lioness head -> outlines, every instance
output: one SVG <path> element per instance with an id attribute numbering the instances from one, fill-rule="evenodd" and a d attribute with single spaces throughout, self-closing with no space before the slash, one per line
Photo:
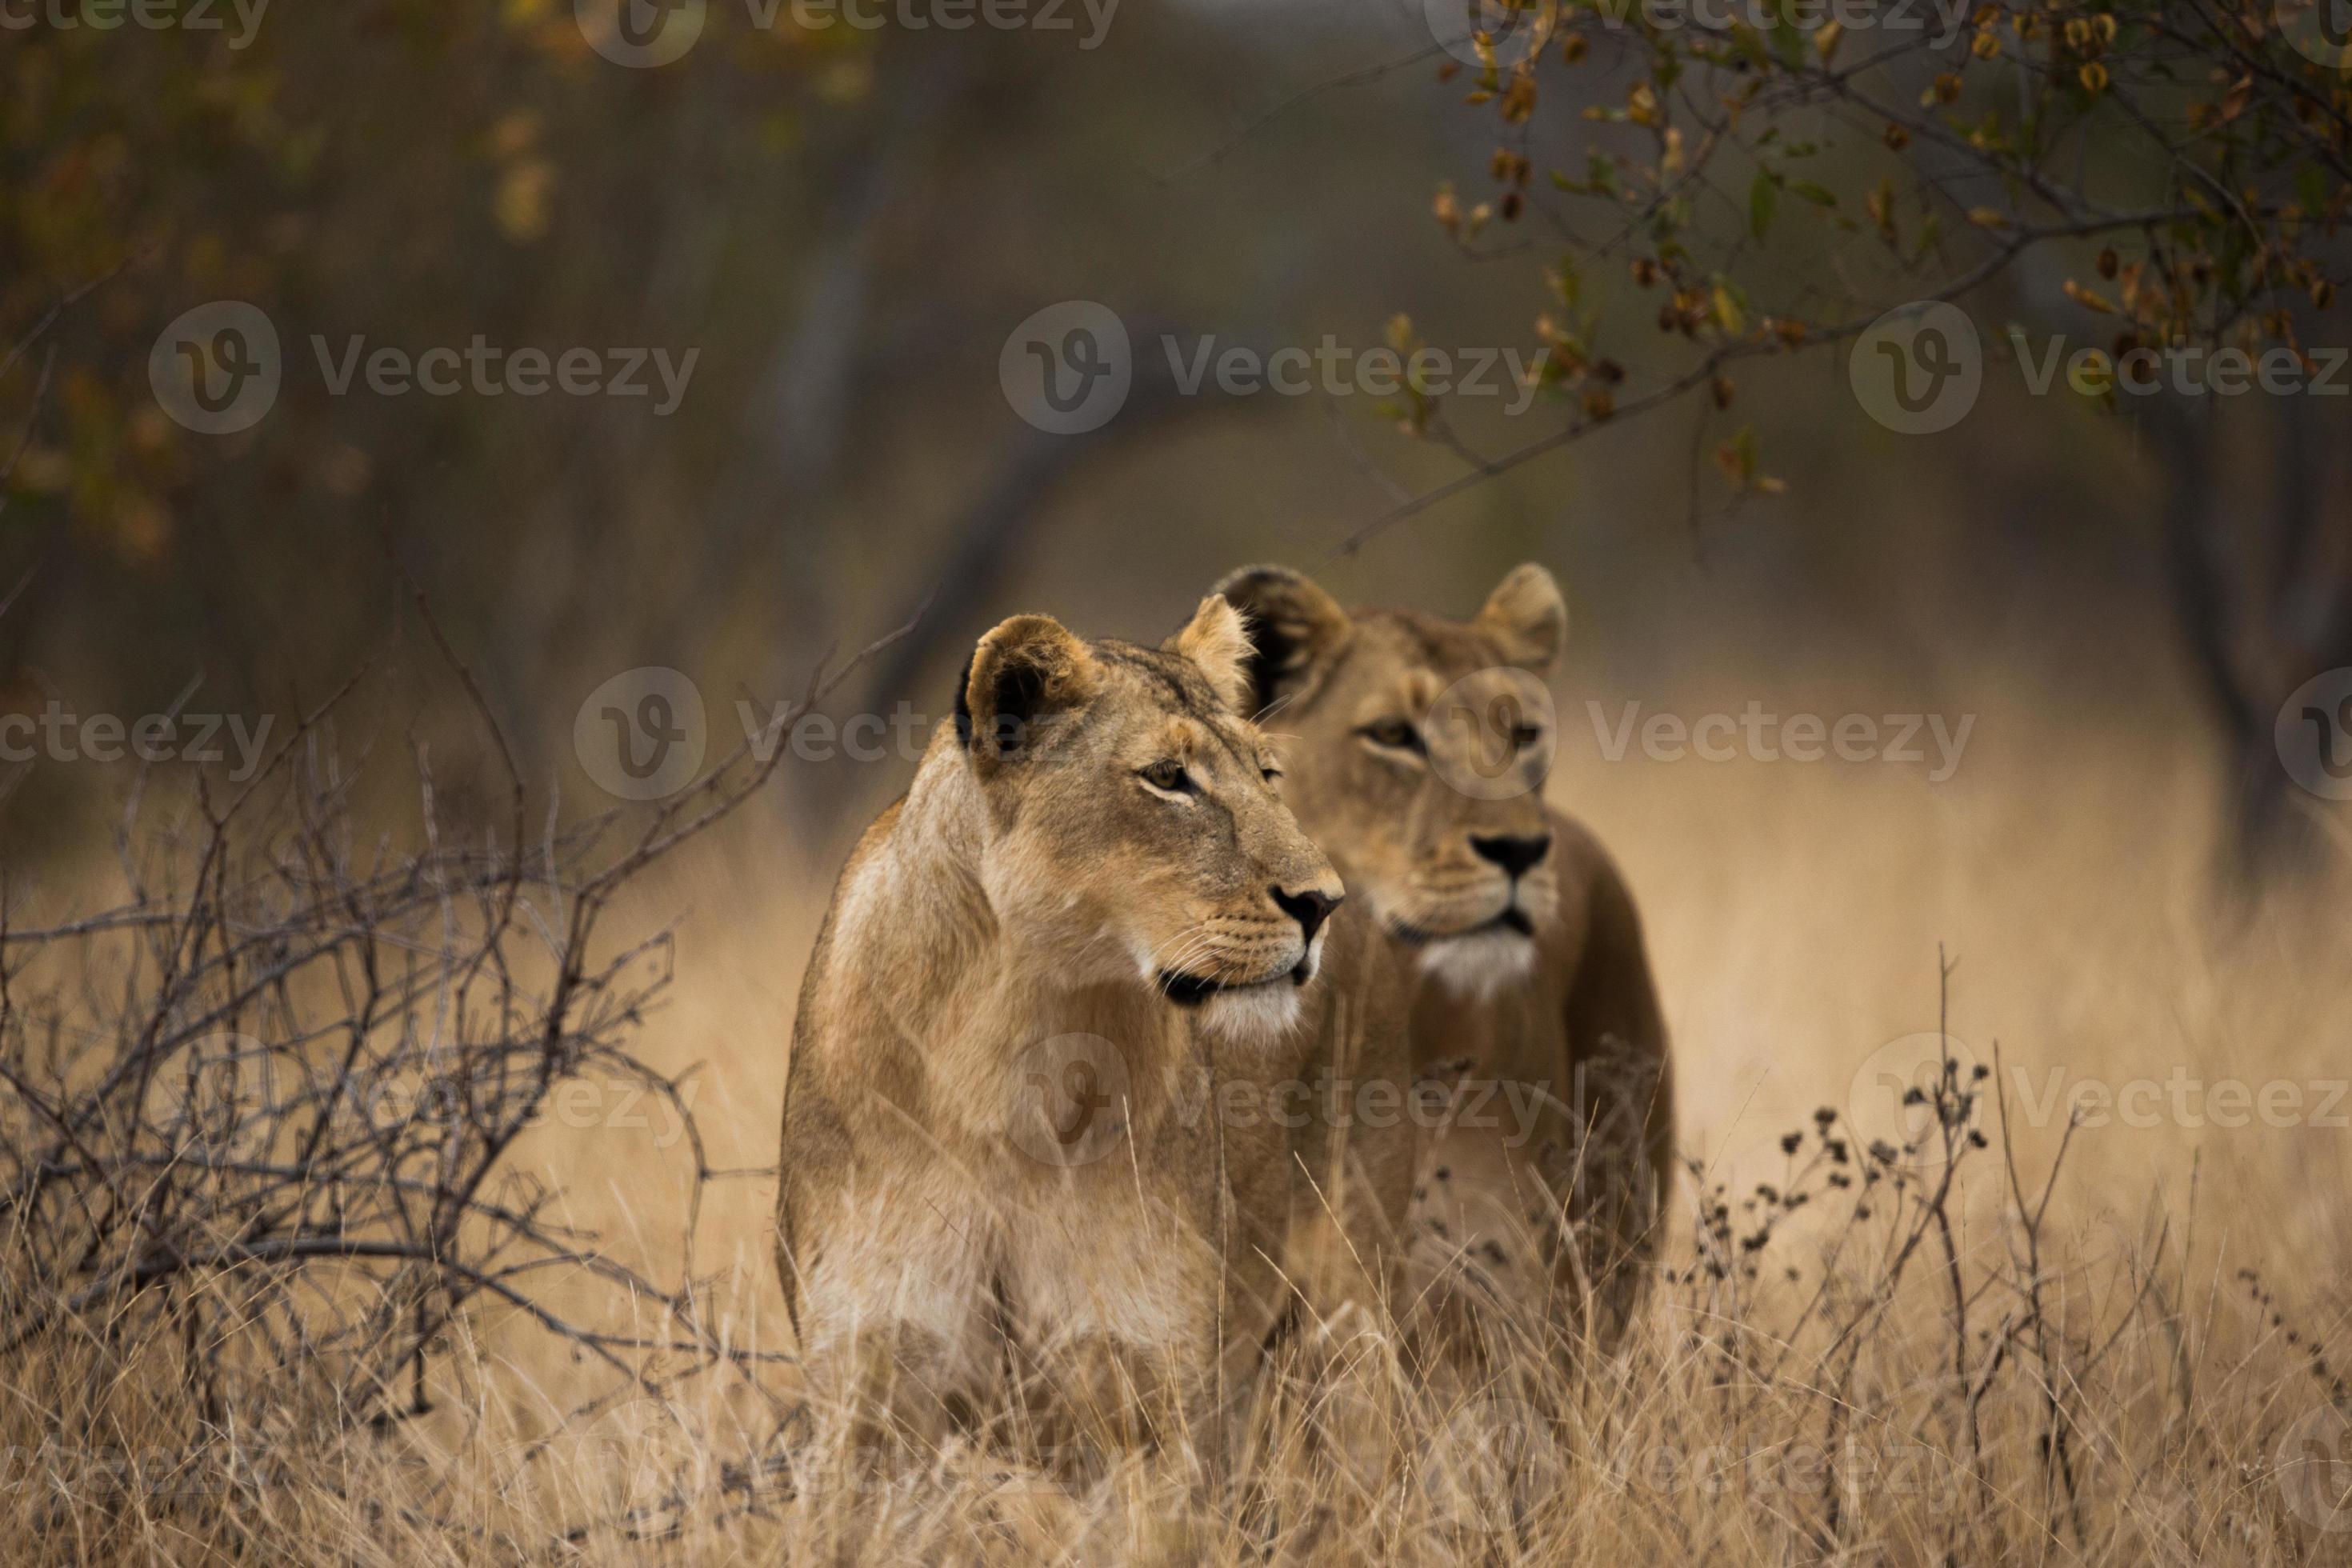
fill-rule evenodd
<path id="1" fill-rule="evenodd" d="M 977 857 L 988 900 L 1007 938 L 1063 984 L 1142 983 L 1224 1033 L 1255 1038 L 1288 1027 L 1320 963 L 1326 918 L 1344 896 L 1341 881 L 1275 793 L 1276 763 L 1263 737 L 1240 713 L 1249 647 L 1241 616 L 1214 595 L 1159 650 L 1111 639 L 1083 641 L 1048 616 L 1007 619 L 980 640 L 960 689 L 955 730 L 985 805 L 989 834 Z"/>
<path id="2" fill-rule="evenodd" d="M 1464 623 L 1404 610 L 1346 611 L 1310 579 L 1283 567 L 1255 566 L 1233 574 L 1216 590 L 1248 617 L 1253 646 L 1242 710 L 1258 719 L 1289 766 L 1285 798 L 1391 933 L 1420 952 L 1424 970 L 1461 990 L 1486 991 L 1528 971 L 1534 959 L 1537 925 L 1554 917 L 1559 889 L 1541 787 L 1555 740 L 1540 679 L 1564 644 L 1567 613 L 1550 574 L 1530 563 L 1510 573 L 1475 617 Z"/>

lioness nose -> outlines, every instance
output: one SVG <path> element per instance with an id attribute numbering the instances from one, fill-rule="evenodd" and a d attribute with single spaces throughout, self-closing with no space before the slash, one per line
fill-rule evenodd
<path id="1" fill-rule="evenodd" d="M 1504 868 L 1510 877 L 1517 879 L 1544 858 L 1551 843 L 1550 836 L 1516 837 L 1482 837 L 1473 835 L 1470 839 L 1471 846 L 1477 854 Z"/>
<path id="2" fill-rule="evenodd" d="M 1314 889 L 1297 893 L 1287 892 L 1277 885 L 1267 889 L 1277 906 L 1300 924 L 1305 941 L 1311 942 L 1320 925 L 1341 901 L 1341 898 L 1329 895 Z"/>

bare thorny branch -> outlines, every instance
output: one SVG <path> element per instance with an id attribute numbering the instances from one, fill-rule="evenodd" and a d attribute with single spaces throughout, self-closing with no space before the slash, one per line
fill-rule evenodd
<path id="1" fill-rule="evenodd" d="M 299 1407 L 331 1425 L 386 1426 L 430 1410 L 450 1335 L 503 1318 L 537 1329 L 606 1370 L 614 1391 L 661 1394 L 717 1372 L 742 1378 L 781 1356 L 731 1343 L 709 1314 L 692 1268 L 702 1194 L 712 1183 L 767 1173 L 712 1165 L 682 1075 L 662 1073 L 636 1054 L 640 1027 L 675 978 L 670 931 L 615 943 L 604 917 L 645 868 L 721 820 L 763 787 L 786 752 L 740 750 L 632 827 L 618 812 L 529 836 L 523 775 L 488 700 L 417 594 L 413 603 L 470 701 L 513 789 L 505 833 L 464 833 L 443 822 L 420 755 L 421 842 L 401 853 L 360 829 L 329 735 L 361 676 L 311 711 L 250 781 L 223 802 L 200 775 L 180 820 L 125 824 L 127 904 L 26 929 L 0 885 L 0 1227 L 13 1239 L 0 1305 L 0 1363 L 31 1375 L 42 1353 L 72 1345 L 121 1363 L 173 1344 L 205 1430 L 268 1429 Z M 678 1130 L 692 1168 L 678 1258 L 667 1280 L 618 1259 L 551 1214 L 557 1196 L 510 1157 L 578 1084 L 645 1098 Z M 794 722 L 898 632 L 829 674 L 822 665 L 780 721 Z"/>

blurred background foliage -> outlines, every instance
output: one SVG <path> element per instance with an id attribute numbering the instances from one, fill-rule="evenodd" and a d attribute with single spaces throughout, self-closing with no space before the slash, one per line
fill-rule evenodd
<path id="1" fill-rule="evenodd" d="M 2088 724 L 2200 731 L 2239 866 L 2294 864 L 2300 842 L 2268 735 L 2278 700 L 2315 669 L 2352 660 L 2344 405 L 2314 398 L 2029 395 L 1999 336 L 2008 321 L 2111 352 L 2125 335 L 2344 342 L 2330 287 L 2344 189 L 2345 79 L 2265 33 L 2233 58 L 2263 13 L 2189 5 L 1985 7 L 1953 50 L 1879 58 L 1869 36 L 1681 33 L 1530 5 L 1483 65 L 1436 48 L 1423 4 L 1126 4 L 1106 30 L 864 29 L 713 3 L 701 43 L 675 65 L 628 70 L 598 55 L 563 0 L 369 0 L 299 9 L 280 0 L 252 31 L 33 26 L 0 37 L 0 440 L 24 434 L 0 532 L 0 708 L 155 712 L 201 681 L 190 710 L 296 715 L 373 654 L 380 738 L 436 740 L 446 807 L 487 810 L 500 788 L 402 610 L 411 575 L 530 763 L 579 807 L 605 805 L 567 754 L 581 698 L 618 670 L 669 664 L 701 684 L 722 747 L 737 696 L 783 698 L 828 647 L 855 648 L 928 605 L 922 632 L 847 687 L 847 709 L 940 714 L 968 638 L 1006 613 L 1043 608 L 1090 632 L 1156 637 L 1226 568 L 1264 558 L 1318 570 L 1344 597 L 1467 612 L 1509 563 L 1534 556 L 1561 573 L 1578 621 L 1561 700 L 1766 696 L 1802 684 L 1858 710 L 1957 711 L 2027 690 Z M 1547 395 L 1516 416 L 1506 401 L 1138 395 L 1093 437 L 1045 437 L 1007 406 L 994 368 L 1013 323 L 1061 299 L 1100 300 L 1128 322 L 1140 367 L 1181 343 L 1540 348 Z M 652 348 L 698 354 L 684 404 L 665 417 L 648 398 L 331 394 L 318 360 L 366 347 Z M 1993 358 L 1976 412 L 1938 437 L 1895 436 L 1856 404 L 1831 325 L 1959 287 Z M 163 324 L 214 299 L 251 300 L 278 327 L 286 382 L 271 414 L 239 436 L 194 436 L 157 409 L 145 367 Z M 819 854 L 911 771 L 901 763 L 788 773 L 779 806 Z M 110 819 L 109 801 L 36 765 L 0 807 L 12 856 L 56 850 Z M 1483 464 L 1503 470 L 1433 505 L 1416 500 Z"/>

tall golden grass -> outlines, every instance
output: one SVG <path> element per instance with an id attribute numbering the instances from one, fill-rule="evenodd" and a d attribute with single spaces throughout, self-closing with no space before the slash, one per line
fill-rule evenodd
<path id="1" fill-rule="evenodd" d="M 1245 1441 L 1223 1454 L 1146 1453 L 1081 1484 L 971 1447 L 883 1479 L 815 1445 L 788 1366 L 631 1391 L 513 1311 L 478 1309 L 451 1331 L 421 1415 L 352 1426 L 289 1386 L 275 1420 L 248 1430 L 205 1431 L 174 1342 L 117 1342 L 102 1324 L 0 1365 L 0 1562 L 873 1561 L 877 1562 L 2325 1562 L 2352 1559 L 2352 1404 L 2339 1373 L 2352 1296 L 2345 1105 L 2327 1086 L 2347 1078 L 2344 835 L 2300 880 L 2250 904 L 2216 896 L 2213 778 L 2188 726 L 2092 728 L 2020 697 L 1984 710 L 1950 780 L 1905 763 L 1606 760 L 1580 700 L 1564 702 L 1553 794 L 1613 845 L 1643 900 L 1679 1058 L 1690 1172 L 1676 1195 L 1669 1274 L 1625 1353 L 1580 1379 L 1541 1352 L 1508 1353 L 1480 1372 L 1413 1376 L 1380 1325 L 1271 1369 Z M 689 1079 L 710 1166 L 772 1166 L 793 996 L 832 868 L 798 862 L 766 826 L 735 825 L 644 887 L 630 917 L 647 929 L 683 911 L 677 992 L 645 1026 L 647 1058 Z M 651 1267 L 677 1250 L 694 1163 L 663 1120 L 594 1110 L 539 1131 L 515 1157 L 564 1189 L 560 1214 Z M 732 1345 L 791 1349 L 771 1259 L 772 1180 L 751 1175 L 708 1189 L 694 1263 L 708 1319 Z M 1893 711 L 1828 685 L 1768 694 L 1779 712 Z M 1748 694 L 1725 682 L 1654 695 L 1650 709 L 1738 711 Z M 1877 1074 L 1950 1056 L 1907 1111 Z"/>

